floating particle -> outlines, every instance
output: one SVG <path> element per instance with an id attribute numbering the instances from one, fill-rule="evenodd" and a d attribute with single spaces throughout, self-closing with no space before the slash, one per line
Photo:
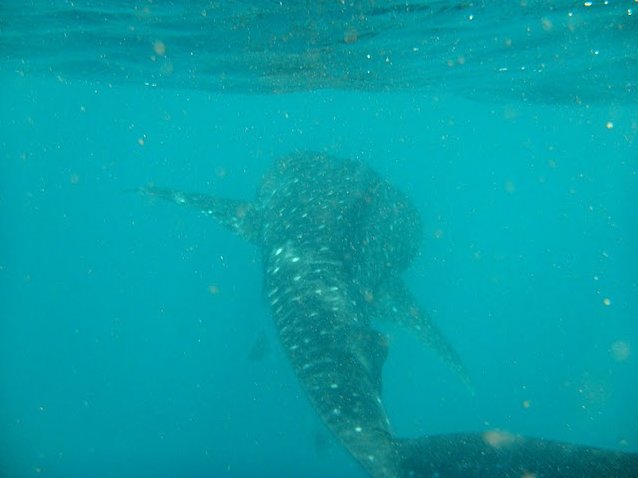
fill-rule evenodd
<path id="1" fill-rule="evenodd" d="M 628 343 L 622 340 L 617 340 L 611 344 L 610 351 L 612 356 L 616 361 L 621 362 L 626 361 L 629 357 L 631 353 L 630 347 Z"/>
<path id="2" fill-rule="evenodd" d="M 553 25 L 552 21 L 548 18 L 547 17 L 543 17 L 541 20 L 541 24 L 544 31 L 545 30 L 547 32 L 551 31 L 553 29 Z"/>
<path id="3" fill-rule="evenodd" d="M 345 31 L 343 39 L 344 43 L 348 44 L 352 44 L 357 42 L 358 40 L 358 32 L 356 28 L 352 27 L 350 28 L 349 28 Z"/>
<path id="4" fill-rule="evenodd" d="M 166 46 L 163 42 L 158 40 L 153 43 L 153 50 L 156 54 L 160 56 L 164 56 L 166 53 Z"/>
<path id="5" fill-rule="evenodd" d="M 369 303 L 373 302 L 374 300 L 374 294 L 371 290 L 367 289 L 363 291 L 363 296 L 365 301 Z"/>
<path id="6" fill-rule="evenodd" d="M 499 430 L 487 430 L 483 435 L 483 440 L 489 445 L 495 448 L 498 448 L 512 444 L 516 439 L 515 435 L 505 431 Z"/>
<path id="7" fill-rule="evenodd" d="M 219 178 L 224 178 L 227 176 L 227 172 L 226 168 L 222 166 L 219 166 L 215 168 L 215 175 Z"/>

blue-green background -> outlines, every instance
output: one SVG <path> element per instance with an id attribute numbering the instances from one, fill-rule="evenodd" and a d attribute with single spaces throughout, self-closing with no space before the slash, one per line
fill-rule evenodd
<path id="1" fill-rule="evenodd" d="M 406 94 L 315 93 L 265 96 L 223 95 L 32 78 L 4 72 L 0 98 L 0 477 L 364 476 L 363 472 L 331 438 L 316 418 L 278 344 L 261 291 L 259 251 L 193 211 L 142 198 L 125 190 L 149 183 L 248 199 L 274 158 L 296 150 L 319 150 L 365 161 L 409 195 L 426 221 L 423 251 L 407 274 L 409 285 L 465 361 L 474 380 L 474 395 L 428 350 L 406 332 L 389 327 L 390 355 L 384 370 L 384 399 L 396 433 L 404 436 L 493 429 L 624 450 L 638 450 L 638 246 L 638 117 L 635 106 L 582 105 L 568 106 L 478 102 L 453 97 Z M 250 360 L 251 347 L 266 333 L 269 352 L 261 361 Z"/>

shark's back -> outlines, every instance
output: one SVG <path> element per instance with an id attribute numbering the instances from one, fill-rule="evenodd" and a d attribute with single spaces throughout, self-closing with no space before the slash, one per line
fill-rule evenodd
<path id="1" fill-rule="evenodd" d="M 260 212 L 262 223 L 262 245 L 267 247 L 291 240 L 298 244 L 315 246 L 321 244 L 331 249 L 335 255 L 344 255 L 347 251 L 348 245 L 345 239 L 355 223 L 360 222 L 358 205 L 363 199 L 365 188 L 375 179 L 368 170 L 358 163 L 351 161 L 336 161 L 327 156 L 311 153 L 301 153 L 280 158 L 266 175 L 263 180 L 255 202 Z"/>
<path id="2" fill-rule="evenodd" d="M 319 248 L 331 253 L 363 287 L 373 288 L 388 277 L 400 274 L 414 258 L 421 243 L 422 228 L 419 214 L 407 198 L 362 162 L 332 157 L 321 153 L 303 152 L 280 158 L 264 178 L 255 203 L 260 212 L 262 245 L 269 247 L 291 240 L 301 247 Z"/>
<path id="3" fill-rule="evenodd" d="M 338 161 L 322 155 L 304 154 L 281 159 L 264 179 L 255 204 L 260 213 L 265 289 L 281 341 L 301 382 L 321 418 L 350 451 L 374 476 L 394 476 L 393 446 L 387 418 L 381 402 L 381 369 L 386 356 L 387 346 L 382 336 L 372 329 L 361 305 L 359 279 L 350 273 L 351 264 L 361 258 L 356 255 L 355 242 L 361 240 L 353 235 L 369 217 L 367 213 L 369 191 L 377 187 L 380 179 L 362 164 L 351 161 Z"/>

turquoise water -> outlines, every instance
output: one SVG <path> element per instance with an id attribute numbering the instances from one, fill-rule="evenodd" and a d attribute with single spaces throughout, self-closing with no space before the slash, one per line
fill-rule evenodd
<path id="1" fill-rule="evenodd" d="M 22 73 L 89 80 L 94 84 L 128 83 L 140 87 L 184 88 L 226 92 L 275 93 L 329 89 L 357 91 L 401 91 L 431 95 L 453 93 L 474 99 L 531 101 L 545 103 L 638 102 L 638 22 L 636 0 L 596 1 L 550 0 L 525 0 L 517 2 L 498 0 L 468 1 L 464 0 L 304 1 L 245 0 L 241 2 L 200 0 L 179 1 L 163 0 L 128 1 L 78 0 L 71 2 L 51 2 L 47 0 L 5 0 L 0 7 L 0 51 L 5 67 Z"/>
<path id="2" fill-rule="evenodd" d="M 126 190 L 150 183 L 234 197 L 251 198 L 263 172 L 280 156 L 297 150 L 315 150 L 364 161 L 412 198 L 426 223 L 422 252 L 406 275 L 409 285 L 466 363 L 473 380 L 474 395 L 428 350 L 404 330 L 384 326 L 391 348 L 384 370 L 384 400 L 396 434 L 404 436 L 493 429 L 620 450 L 638 450 L 638 250 L 635 245 L 638 234 L 638 112 L 630 90 L 603 101 L 533 103 L 491 93 L 480 102 L 455 93 L 466 83 L 441 83 L 436 94 L 417 89 L 382 92 L 328 89 L 281 95 L 254 95 L 195 90 L 177 82 L 169 88 L 149 88 L 123 77 L 98 82 L 79 71 L 63 77 L 16 69 L 13 57 L 2 64 L 0 100 L 0 187 L 0 475 L 10 477 L 326 476 L 361 477 L 366 474 L 327 433 L 304 396 L 276 338 L 262 293 L 259 251 L 197 213 L 139 197 Z M 632 76 L 626 64 L 617 64 L 619 78 Z M 20 53 L 27 59 L 38 56 L 27 49 Z"/>

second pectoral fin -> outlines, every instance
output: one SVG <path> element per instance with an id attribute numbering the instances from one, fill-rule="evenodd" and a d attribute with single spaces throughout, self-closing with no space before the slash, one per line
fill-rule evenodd
<path id="1" fill-rule="evenodd" d="M 371 303 L 374 319 L 395 323 L 407 328 L 415 334 L 447 364 L 471 390 L 471 382 L 469 374 L 460 357 L 444 336 L 438 327 L 416 300 L 400 278 L 396 277 L 388 281 L 378 288 Z"/>

